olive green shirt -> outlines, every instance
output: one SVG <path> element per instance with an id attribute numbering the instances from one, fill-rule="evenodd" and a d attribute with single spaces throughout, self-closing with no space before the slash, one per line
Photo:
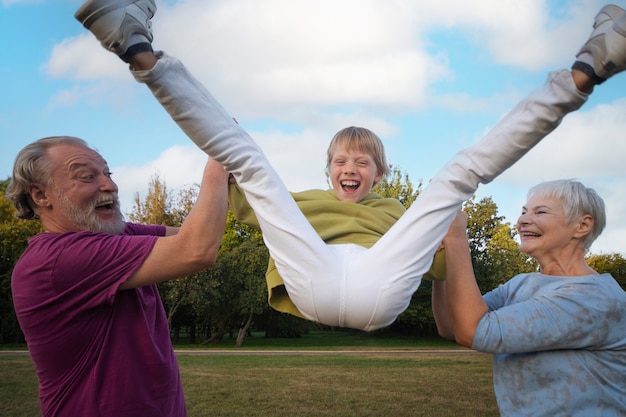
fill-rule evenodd
<path id="1" fill-rule="evenodd" d="M 326 244 L 355 244 L 368 248 L 374 245 L 382 235 L 386 233 L 406 211 L 404 207 L 397 199 L 385 198 L 372 192 L 358 203 L 343 202 L 338 199 L 333 190 L 308 190 L 303 192 L 291 193 L 301 211 Z M 279 311 L 303 317 L 289 298 L 282 279 L 277 271 L 274 260 L 270 258 L 266 278 L 268 289 L 268 300 L 271 307 Z M 229 201 L 231 210 L 238 221 L 252 227 L 259 228 L 258 221 L 243 192 L 236 184 L 230 184 Z M 439 251 L 435 256 L 431 270 L 422 278 L 433 280 L 445 280 L 445 258 L 444 251 Z"/>

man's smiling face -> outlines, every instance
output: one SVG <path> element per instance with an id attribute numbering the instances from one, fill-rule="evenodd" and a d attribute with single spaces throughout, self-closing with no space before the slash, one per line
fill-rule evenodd
<path id="1" fill-rule="evenodd" d="M 82 146 L 70 144 L 63 144 L 52 147 L 48 150 L 48 157 L 53 168 L 52 175 L 52 183 L 46 187 L 47 205 L 43 210 L 42 217 L 50 231 L 60 232 L 86 230 L 99 232 L 120 233 L 124 230 L 125 224 L 121 213 L 117 194 L 118 190 L 117 185 L 112 181 L 111 176 L 107 163 L 97 152 Z"/>

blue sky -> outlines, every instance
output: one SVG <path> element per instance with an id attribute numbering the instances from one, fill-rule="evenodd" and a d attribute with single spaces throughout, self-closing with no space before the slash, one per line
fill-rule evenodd
<path id="1" fill-rule="evenodd" d="M 180 58 L 257 140 L 292 191 L 327 187 L 324 171 L 326 145 L 335 132 L 348 125 L 368 126 L 384 140 L 390 161 L 414 181 L 427 180 L 459 149 L 476 141 L 525 95 L 542 84 L 549 71 L 568 67 L 591 31 L 594 16 L 603 4 L 595 1 L 487 0 L 472 2 L 453 0 L 419 2 L 412 0 L 191 0 L 157 2 L 159 8 L 154 21 L 154 46 Z M 136 84 L 121 61 L 100 47 L 96 40 L 72 16 L 82 2 L 67 0 L 0 0 L 1 80 L 0 109 L 0 178 L 9 178 L 15 154 L 27 143 L 44 136 L 71 135 L 84 138 L 105 156 L 119 185 L 123 210 L 130 213 L 135 193 L 145 196 L 151 176 L 158 174 L 172 191 L 198 182 L 206 157 L 180 132 L 143 85 Z M 510 170 L 478 191 L 478 197 L 491 196 L 508 222 L 515 223 L 528 188 L 540 181 L 574 177 L 597 189 L 608 205 L 608 227 L 591 250 L 596 253 L 626 252 L 626 163 L 626 75 L 621 74 L 597 88 L 583 109 L 569 116 L 559 128 Z M 626 1 L 614 2 L 626 8 Z"/>

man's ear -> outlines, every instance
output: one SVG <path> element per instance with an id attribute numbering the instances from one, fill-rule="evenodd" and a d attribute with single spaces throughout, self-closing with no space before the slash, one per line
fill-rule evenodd
<path id="1" fill-rule="evenodd" d="M 39 183 L 31 183 L 29 189 L 29 194 L 34 203 L 39 207 L 49 207 L 51 203 L 50 202 L 48 196 L 48 190 L 43 184 Z"/>

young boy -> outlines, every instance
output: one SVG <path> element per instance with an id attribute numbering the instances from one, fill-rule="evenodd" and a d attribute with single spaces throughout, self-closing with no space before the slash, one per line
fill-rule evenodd
<path id="1" fill-rule="evenodd" d="M 552 73 L 545 84 L 522 101 L 479 142 L 461 151 L 434 177 L 405 214 L 369 249 L 350 242 L 326 244 L 306 218 L 258 146 L 178 60 L 163 53 L 154 54 L 151 47 L 152 35 L 150 20 L 157 8 L 152 0 L 120 1 L 90 0 L 76 12 L 76 18 L 98 38 L 103 46 L 128 62 L 137 81 L 145 83 L 179 126 L 198 146 L 232 173 L 256 214 L 265 242 L 283 280 L 290 298 L 304 318 L 329 325 L 371 330 L 389 325 L 407 307 L 423 276 L 429 269 L 434 255 L 462 203 L 473 195 L 479 183 L 488 183 L 519 159 L 557 126 L 565 115 L 580 108 L 595 85 L 626 68 L 626 14 L 616 6 L 605 6 L 597 16 L 591 37 L 578 54 L 572 71 L 563 70 Z M 336 175 L 346 196 L 360 194 L 358 179 Z"/>
<path id="2" fill-rule="evenodd" d="M 360 127 L 347 127 L 336 133 L 331 141 L 327 151 L 327 163 L 326 168 L 333 188 L 329 190 L 310 190 L 291 194 L 300 210 L 326 244 L 343 244 L 350 243 L 369 248 L 375 244 L 381 236 L 385 234 L 405 212 L 405 207 L 395 198 L 383 198 L 370 190 L 387 175 L 389 170 L 383 144 L 379 137 L 370 130 Z M 269 303 L 276 310 L 298 316 L 303 317 L 287 293 L 284 282 L 277 270 L 274 260 L 270 258 L 266 279 L 268 287 Z M 259 229 L 259 223 L 241 188 L 231 181 L 229 196 L 230 207 L 239 222 Z M 436 252 L 431 269 L 422 278 L 439 281 L 445 279 L 445 250 Z"/>

